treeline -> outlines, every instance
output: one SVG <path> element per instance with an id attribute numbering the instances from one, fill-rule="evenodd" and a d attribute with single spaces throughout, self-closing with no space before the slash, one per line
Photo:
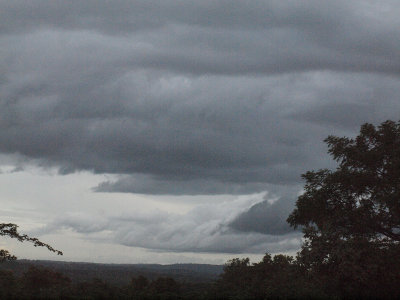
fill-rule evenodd
<path id="1" fill-rule="evenodd" d="M 123 285 L 117 285 L 98 278 L 79 282 L 70 278 L 62 273 L 46 267 L 34 266 L 17 276 L 12 270 L 0 270 L 0 299 L 186 299 L 305 299 L 369 299 L 381 298 L 394 299 L 400 299 L 400 250 L 398 246 L 372 248 L 361 241 L 349 241 L 338 245 L 335 250 L 337 257 L 328 262 L 317 260 L 306 256 L 304 251 L 299 252 L 295 259 L 291 256 L 266 254 L 260 262 L 250 263 L 249 258 L 236 258 L 227 262 L 224 267 L 223 272 L 217 280 L 211 281 L 183 282 L 167 276 L 162 276 L 152 279 L 139 275 L 130 278 L 129 284 Z"/>
<path id="2" fill-rule="evenodd" d="M 199 299 L 207 297 L 206 292 L 210 285 L 206 283 L 187 283 L 183 286 L 171 277 L 160 277 L 150 280 L 143 276 L 133 277 L 128 285 L 121 286 L 110 283 L 98 278 L 94 278 L 88 281 L 74 282 L 64 274 L 45 267 L 32 266 L 27 270 L 17 277 L 12 270 L 0 270 L 0 299 Z"/>
<path id="3" fill-rule="evenodd" d="M 362 241 L 353 241 L 346 243 L 338 244 L 332 255 L 332 260 L 319 261 L 317 259 L 304 256 L 305 252 L 300 252 L 296 258 L 284 255 L 271 256 L 267 253 L 260 263 L 250 264 L 249 259 L 233 259 L 226 264 L 223 273 L 209 294 L 210 299 L 336 299 L 400 299 L 400 246 L 392 246 L 388 248 L 374 248 Z"/>

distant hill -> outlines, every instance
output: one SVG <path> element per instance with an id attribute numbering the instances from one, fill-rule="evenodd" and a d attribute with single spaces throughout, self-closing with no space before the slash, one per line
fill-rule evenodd
<path id="1" fill-rule="evenodd" d="M 161 276 L 169 276 L 180 282 L 193 283 L 210 282 L 217 279 L 223 270 L 223 265 L 195 264 L 174 264 L 170 265 L 148 264 L 108 264 L 92 263 L 66 262 L 39 260 L 22 260 L 11 262 L 5 262 L 0 264 L 0 270 L 12 270 L 17 276 L 26 271 L 31 265 L 38 266 L 42 266 L 62 273 L 70 278 L 74 282 L 90 281 L 94 278 L 98 278 L 115 285 L 124 285 L 129 283 L 132 277 L 142 275 L 150 279 L 154 279 Z"/>

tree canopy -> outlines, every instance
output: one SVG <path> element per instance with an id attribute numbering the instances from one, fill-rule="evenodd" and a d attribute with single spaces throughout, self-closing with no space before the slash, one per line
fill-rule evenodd
<path id="1" fill-rule="evenodd" d="M 343 237 L 362 236 L 374 239 L 393 241 L 400 241 L 400 122 L 386 121 L 376 128 L 373 124 L 365 124 L 361 127 L 360 134 L 354 139 L 343 137 L 329 136 L 325 141 L 328 145 L 330 153 L 339 164 L 335 171 L 327 170 L 311 171 L 301 176 L 306 180 L 305 193 L 298 198 L 296 208 L 288 218 L 288 222 L 294 227 L 301 225 L 309 228 L 314 226 L 321 231 L 333 230 Z"/>
<path id="2" fill-rule="evenodd" d="M 339 296 L 349 297 L 354 296 L 373 296 L 376 291 L 398 294 L 397 284 L 400 279 L 400 211 L 400 122 L 386 121 L 376 127 L 368 123 L 361 126 L 360 134 L 355 138 L 329 136 L 325 141 L 328 145 L 328 151 L 338 163 L 336 170 L 323 169 L 316 171 L 310 171 L 302 175 L 306 182 L 303 195 L 299 196 L 294 210 L 288 218 L 289 224 L 294 227 L 302 226 L 305 240 L 297 259 L 299 264 L 304 266 L 314 276 L 326 286 L 331 286 L 330 294 L 339 293 Z M 379 293 L 380 297 L 386 296 Z"/>

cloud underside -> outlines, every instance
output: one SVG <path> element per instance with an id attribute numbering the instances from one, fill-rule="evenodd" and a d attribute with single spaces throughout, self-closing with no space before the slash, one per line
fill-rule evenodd
<path id="1" fill-rule="evenodd" d="M 337 1 L 323 4 L 318 1 L 303 3 L 288 1 L 254 1 L 250 4 L 239 1 L 204 1 L 200 3 L 192 1 L 88 1 L 72 4 L 66 1 L 0 1 L 0 41 L 2 52 L 0 79 L 0 152 L 17 153 L 28 159 L 35 159 L 43 166 L 59 166 L 61 174 L 81 170 L 122 175 L 119 182 L 106 182 L 97 188 L 101 190 L 163 194 L 244 193 L 261 191 L 264 184 L 298 184 L 301 173 L 309 169 L 323 166 L 321 158 L 325 150 L 320 141 L 329 134 L 353 132 L 363 122 L 375 122 L 398 117 L 399 72 L 400 66 L 398 30 L 398 6 L 387 0 L 378 4 L 362 1 Z"/>
<path id="2" fill-rule="evenodd" d="M 64 230 L 72 230 L 83 235 L 86 239 L 103 240 L 110 240 L 115 243 L 133 247 L 141 247 L 156 251 L 181 252 L 238 253 L 288 252 L 297 250 L 301 242 L 301 234 L 292 229 L 281 231 L 272 226 L 269 233 L 234 229 L 231 224 L 241 212 L 246 211 L 248 207 L 263 200 L 262 194 L 255 194 L 251 196 L 240 196 L 233 200 L 216 203 L 201 204 L 184 214 L 168 213 L 161 210 L 145 211 L 138 209 L 134 212 L 128 212 L 116 215 L 101 215 L 80 213 L 76 212 L 60 215 L 50 224 L 44 227 L 38 234 L 51 233 Z"/>
<path id="3" fill-rule="evenodd" d="M 1 83 L 0 151 L 4 153 L 17 153 L 26 159 L 33 159 L 43 166 L 58 166 L 61 174 L 82 170 L 121 175 L 121 180 L 100 185 L 98 190 L 160 194 L 206 194 L 259 192 L 267 184 L 298 184 L 302 173 L 310 169 L 330 166 L 322 140 L 329 134 L 353 134 L 362 123 L 398 118 L 399 108 L 397 96 L 400 90 L 397 78 L 371 74 L 351 74 L 319 72 L 250 78 L 245 77 L 207 76 L 194 77 L 148 70 L 132 70 L 118 77 L 103 78 L 101 83 L 80 76 L 80 68 L 68 76 L 77 77 L 71 81 L 67 79 L 61 67 L 38 82 L 42 68 L 38 66 L 29 74 L 17 74 Z M 102 77 L 108 77 L 107 68 L 101 71 Z"/>
<path id="4" fill-rule="evenodd" d="M 299 175 L 309 170 L 335 166 L 328 156 L 322 140 L 329 135 L 354 136 L 364 122 L 377 124 L 388 119 L 398 120 L 400 113 L 400 38 L 400 7 L 396 1 L 257 1 L 191 1 L 165 0 L 127 1 L 0 0 L 0 160 L 11 160 L 18 171 L 31 162 L 43 168 L 57 168 L 62 175 L 85 169 L 98 174 L 111 174 L 110 179 L 92 188 L 98 192 L 118 192 L 154 195 L 247 195 L 272 190 L 278 201 L 261 200 L 233 210 L 227 219 L 222 213 L 212 217 L 205 215 L 196 222 L 197 212 L 185 217 L 165 214 L 142 226 L 135 216 L 109 218 L 103 228 L 93 229 L 93 233 L 112 231 L 118 243 L 168 251 L 197 251 L 254 252 L 279 245 L 286 250 L 298 243 L 298 232 L 291 232 L 285 221 L 302 183 Z M 82 218 L 69 215 L 70 221 L 61 217 L 53 223 L 54 229 L 70 228 L 83 233 L 91 233 Z"/>

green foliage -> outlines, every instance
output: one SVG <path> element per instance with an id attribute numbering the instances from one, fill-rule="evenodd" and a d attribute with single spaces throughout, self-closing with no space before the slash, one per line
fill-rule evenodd
<path id="1" fill-rule="evenodd" d="M 252 264 L 251 265 L 248 258 L 242 259 L 236 258 L 230 261 L 225 265 L 224 272 L 216 283 L 210 295 L 210 299 L 274 299 L 278 298 L 289 299 L 321 297 L 325 295 L 307 278 L 305 270 L 290 256 L 282 255 L 275 255 L 273 258 L 270 254 L 266 254 L 261 262 Z"/>
<path id="2" fill-rule="evenodd" d="M 360 134 L 355 138 L 329 136 L 325 141 L 328 145 L 329 152 L 338 163 L 336 170 L 323 169 L 316 171 L 310 171 L 302 175 L 306 182 L 303 193 L 297 200 L 295 209 L 288 218 L 289 225 L 303 228 L 304 242 L 301 250 L 295 259 L 280 254 L 272 258 L 268 253 L 261 262 L 250 266 L 248 259 L 236 259 L 229 261 L 215 291 L 216 299 L 258 299 L 281 298 L 332 298 L 336 299 L 349 298 L 400 298 L 400 122 L 387 121 L 376 127 L 370 124 L 365 124 L 361 127 Z"/>
<path id="3" fill-rule="evenodd" d="M 308 237 L 308 230 L 315 228 L 320 233 L 335 235 L 341 238 L 364 237 L 371 241 L 386 239 L 393 242 L 400 240 L 400 124 L 387 120 L 377 128 L 370 124 L 364 124 L 361 128 L 359 136 L 355 139 L 331 136 L 325 140 L 329 148 L 329 152 L 339 164 L 335 171 L 323 170 L 308 172 L 302 176 L 306 181 L 305 192 L 297 201 L 296 208 L 288 218 L 288 222 L 294 227 L 301 225 L 306 228 L 306 237 Z"/>
<path id="4" fill-rule="evenodd" d="M 217 282 L 215 292 L 216 298 L 227 299 L 252 299 L 253 295 L 252 289 L 253 281 L 252 271 L 249 258 L 239 259 L 238 257 L 227 262 L 224 267 L 224 271 L 221 276 L 220 280 Z"/>
<path id="5" fill-rule="evenodd" d="M 9 251 L 2 249 L 0 249 L 0 262 L 16 260 L 17 259 L 16 256 L 12 255 Z"/>
<path id="6" fill-rule="evenodd" d="M 34 247 L 44 247 L 48 249 L 48 250 L 57 254 L 57 255 L 61 255 L 64 254 L 60 251 L 55 249 L 49 245 L 40 241 L 39 239 L 30 237 L 29 236 L 24 234 L 20 234 L 17 229 L 19 228 L 16 224 L 8 223 L 0 223 L 0 236 L 8 236 L 8 237 L 16 239 L 21 242 L 27 241 L 33 243 Z M 10 254 L 7 250 L 1 249 L 0 250 L 0 262 L 12 260 L 15 260 L 16 258 L 14 255 Z"/>
<path id="7" fill-rule="evenodd" d="M 310 171 L 302 175 L 306 181 L 304 193 L 298 198 L 295 209 L 287 219 L 292 227 L 302 226 L 305 240 L 297 259 L 299 265 L 303 267 L 315 283 L 331 296 L 344 297 L 393 297 L 400 296 L 400 291 L 397 286 L 400 278 L 400 129 L 400 123 L 387 121 L 376 127 L 370 124 L 364 124 L 361 128 L 360 133 L 355 139 L 331 136 L 324 141 L 328 144 L 329 152 L 338 163 L 337 170 L 326 170 Z"/>

